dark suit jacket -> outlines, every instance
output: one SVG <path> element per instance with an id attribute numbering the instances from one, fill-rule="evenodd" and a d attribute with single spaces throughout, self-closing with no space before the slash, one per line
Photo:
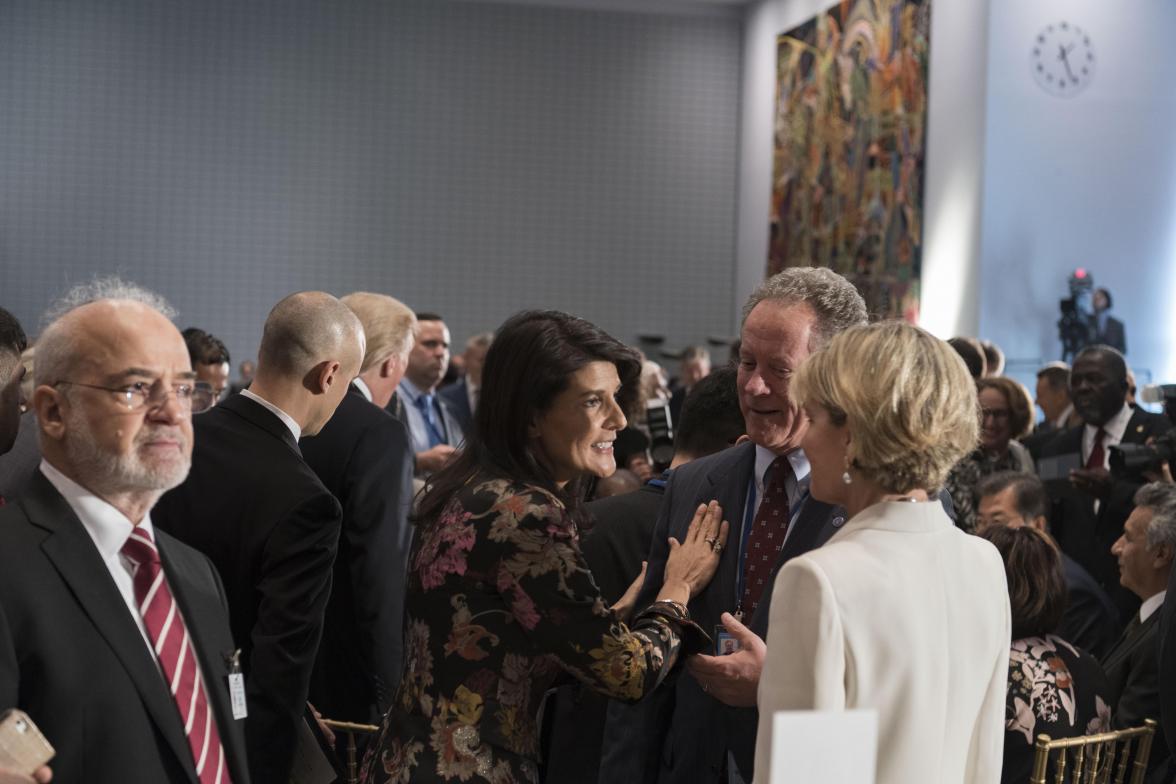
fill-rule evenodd
<path id="1" fill-rule="evenodd" d="M 1176 601 L 1168 601 L 1167 596 L 1176 597 L 1176 568 L 1173 568 L 1170 577 L 1168 591 L 1165 602 L 1157 613 L 1160 617 L 1157 633 L 1157 648 L 1159 671 L 1159 689 L 1161 726 L 1167 738 L 1176 738 Z"/>
<path id="2" fill-rule="evenodd" d="M 16 499 L 0 510 L 0 708 L 17 707 L 28 713 L 58 752 L 52 763 L 54 781 L 132 784 L 197 783 L 192 755 L 175 702 L 124 600 L 83 525 L 51 483 L 38 471 Z M 220 580 L 208 558 L 157 530 L 156 539 L 168 584 L 180 609 L 199 662 L 232 779 L 238 784 L 249 781 L 242 722 L 232 719 L 224 655 L 235 648 L 229 628 L 227 603 Z"/>
<path id="3" fill-rule="evenodd" d="M 1124 322 L 1108 315 L 1106 320 L 1104 330 L 1100 332 L 1097 329 L 1097 320 L 1092 320 L 1091 330 L 1092 344 L 1098 344 L 1110 346 L 1125 355 L 1127 351 Z"/>
<path id="4" fill-rule="evenodd" d="M 402 632 L 406 574 L 412 531 L 408 519 L 412 498 L 413 457 L 404 425 L 367 400 L 357 388 L 351 387 L 328 424 L 316 436 L 303 439 L 300 444 L 305 460 L 343 507 L 342 531 L 320 645 L 311 682 L 310 701 L 328 718 L 376 724 L 388 707 L 400 679 L 403 656 Z"/>
<path id="5" fill-rule="evenodd" d="M 581 540 L 581 550 L 604 600 L 611 605 L 621 597 L 640 572 L 642 561 L 647 558 L 665 486 L 658 480 L 633 492 L 597 500 L 585 505 L 585 510 L 594 520 L 592 528 Z M 576 683 L 559 687 L 545 708 L 544 781 L 553 784 L 595 784 L 599 770 L 604 731 L 609 700 L 593 690 Z"/>
<path id="6" fill-rule="evenodd" d="M 1051 529 L 1061 548 L 1090 573 L 1119 609 L 1122 623 L 1138 608 L 1139 600 L 1120 585 L 1118 563 L 1109 550 L 1121 534 L 1123 525 L 1134 506 L 1134 495 L 1141 485 L 1131 481 L 1115 480 L 1110 495 L 1101 503 L 1097 515 L 1094 510 L 1094 500 L 1089 496 L 1072 492 L 1061 494 L 1051 487 L 1053 502 Z M 1135 409 L 1132 413 L 1123 437 L 1123 443 L 1142 444 L 1149 438 L 1165 432 L 1172 427 L 1166 418 Z M 1062 432 L 1042 448 L 1043 457 L 1081 453 L 1083 425 Z"/>
<path id="7" fill-rule="evenodd" d="M 758 717 L 755 708 L 731 708 L 704 693 L 695 679 L 682 671 L 674 682 L 668 682 L 636 706 L 610 705 L 600 775 L 601 782 L 633 781 L 690 784 L 700 781 L 716 781 L 726 768 L 728 750 L 733 754 L 744 779 L 751 782 Z M 754 471 L 755 447 L 748 442 L 681 466 L 671 475 L 655 529 L 645 584 L 637 604 L 642 607 L 654 599 L 663 579 L 670 535 L 681 540 L 699 504 L 714 499 L 722 505 L 724 517 L 731 525 L 728 543 L 713 581 L 690 602 L 691 618 L 708 631 L 719 625 L 721 613 L 735 611 L 739 548 L 735 546 L 743 520 L 748 484 Z M 844 511 L 808 497 L 774 566 L 772 579 L 786 561 L 824 544 L 845 520 Z M 766 590 L 754 614 L 744 622 L 759 636 L 766 638 L 772 591 Z"/>
<path id="8" fill-rule="evenodd" d="M 1145 718 L 1160 719 L 1158 635 L 1160 617 L 1164 608 L 1162 606 L 1141 624 L 1130 624 L 1102 663 L 1115 703 L 1112 707 L 1112 726 L 1116 729 L 1140 726 Z M 1155 734 L 1148 770 L 1153 770 L 1165 762 L 1170 755 L 1162 723 Z"/>
<path id="9" fill-rule="evenodd" d="M 234 395 L 207 412 L 194 416 L 195 444 L 191 472 L 184 484 L 163 496 L 152 517 L 158 526 L 209 556 L 225 581 L 234 638 L 242 648 L 249 713 L 246 730 L 252 778 L 258 782 L 284 782 L 288 780 L 297 731 L 302 717 L 330 588 L 331 572 L 339 537 L 341 513 L 339 504 L 305 462 L 290 431 L 274 414 L 244 395 Z"/>
<path id="10" fill-rule="evenodd" d="M 457 421 L 463 433 L 473 432 L 473 412 L 470 406 L 467 381 L 464 377 L 457 382 L 438 390 L 438 397 L 448 404 L 449 411 Z"/>
<path id="11" fill-rule="evenodd" d="M 1122 627 L 1120 622 L 1118 609 L 1090 574 L 1079 564 L 1063 552 L 1062 561 L 1068 592 L 1068 600 L 1065 613 L 1057 633 L 1063 639 L 1099 659 L 1107 654 L 1117 639 Z"/>
<path id="12" fill-rule="evenodd" d="M 38 441 L 38 426 L 34 412 L 30 410 L 21 415 L 18 435 L 10 452 L 0 455 L 0 497 L 11 499 L 27 485 L 36 471 L 41 459 Z"/>

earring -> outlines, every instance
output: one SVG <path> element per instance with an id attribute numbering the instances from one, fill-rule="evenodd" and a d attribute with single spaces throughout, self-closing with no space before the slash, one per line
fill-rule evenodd
<path id="1" fill-rule="evenodd" d="M 842 476 L 842 480 L 845 485 L 849 485 L 852 484 L 852 477 L 849 471 L 850 467 L 850 460 L 847 455 L 845 462 L 845 470 Z"/>

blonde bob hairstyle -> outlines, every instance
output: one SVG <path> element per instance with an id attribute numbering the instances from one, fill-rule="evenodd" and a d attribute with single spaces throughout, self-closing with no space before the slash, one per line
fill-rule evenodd
<path id="1" fill-rule="evenodd" d="M 888 492 L 905 493 L 916 489 L 939 490 L 953 465 L 977 446 L 979 425 L 976 386 L 962 359 L 949 345 L 921 329 L 897 320 L 851 328 L 835 336 L 826 348 L 812 355 L 799 369 L 791 384 L 790 395 L 798 404 L 824 407 L 836 425 L 847 424 L 851 435 L 847 458 L 853 469 Z"/>

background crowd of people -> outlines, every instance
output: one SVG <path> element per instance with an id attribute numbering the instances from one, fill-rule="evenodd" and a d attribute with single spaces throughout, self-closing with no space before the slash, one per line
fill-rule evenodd
<path id="1" fill-rule="evenodd" d="M 1161 460 L 1127 471 L 1111 458 L 1123 445 L 1164 443 L 1171 422 L 1134 405 L 1125 358 L 1102 344 L 1039 370 L 1035 399 L 1004 373 L 1000 349 L 965 337 L 944 342 L 905 322 L 871 322 L 860 294 L 829 269 L 789 268 L 761 283 L 747 301 L 729 365 L 697 346 L 683 352 L 677 378 L 586 320 L 558 311 L 526 311 L 471 339 L 456 357 L 444 318 L 376 293 L 295 292 L 267 315 L 256 362 L 242 362 L 233 382 L 229 352 L 205 324 L 181 330 L 162 296 L 114 278 L 74 287 L 50 308 L 34 342 L 6 310 L 0 319 L 0 707 L 24 710 L 57 751 L 48 768 L 0 772 L 0 781 L 287 782 L 304 747 L 334 756 L 322 717 L 380 728 L 362 740 L 364 782 L 765 782 L 789 764 L 772 750 L 772 718 L 776 711 L 873 709 L 878 715 L 878 782 L 1027 782 L 1037 734 L 1068 738 L 1160 720 L 1149 763 L 1149 783 L 1176 781 L 1167 739 L 1176 731 L 1176 612 L 1165 600 L 1176 552 L 1176 486 Z"/>

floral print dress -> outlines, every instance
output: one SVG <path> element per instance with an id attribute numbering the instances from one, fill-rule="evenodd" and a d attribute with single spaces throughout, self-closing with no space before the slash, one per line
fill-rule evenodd
<path id="1" fill-rule="evenodd" d="M 1101 733 L 1110 730 L 1109 684 L 1097 660 L 1054 635 L 1014 640 L 1010 651 L 1008 688 L 1006 702 L 1006 728 L 1004 762 L 1001 779 L 1003 784 L 1022 784 L 1030 779 L 1037 735 L 1044 734 L 1056 739 Z"/>
<path id="2" fill-rule="evenodd" d="M 580 552 L 576 528 L 559 500 L 542 489 L 506 480 L 485 478 L 468 483 L 447 505 L 437 519 L 418 530 L 412 554 L 406 605 L 405 672 L 376 742 L 365 758 L 362 780 L 368 784 L 423 782 L 538 782 L 538 730 L 535 717 L 544 694 L 560 672 L 566 672 L 609 697 L 637 701 L 663 679 L 678 658 L 684 625 L 654 607 L 636 616 L 629 628 L 604 603 Z"/>

